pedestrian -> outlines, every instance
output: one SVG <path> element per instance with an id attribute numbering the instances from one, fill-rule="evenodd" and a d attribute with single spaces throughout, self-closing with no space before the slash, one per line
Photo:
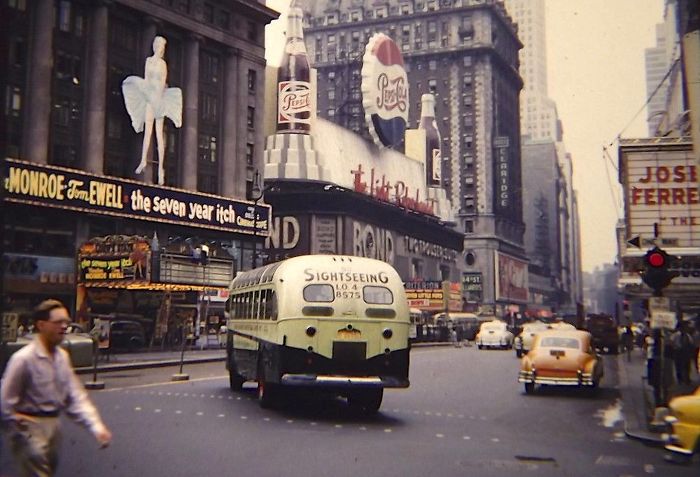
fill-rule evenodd
<path id="1" fill-rule="evenodd" d="M 690 369 L 692 360 L 694 357 L 694 342 L 689 330 L 689 322 L 680 322 L 677 329 L 672 338 L 674 350 L 674 357 L 676 372 L 676 377 L 679 384 L 691 384 L 690 379 Z"/>
<path id="2" fill-rule="evenodd" d="M 106 427 L 71 365 L 68 353 L 59 346 L 71 321 L 66 307 L 59 301 L 50 299 L 42 302 L 34 309 L 34 318 L 37 334 L 33 340 L 10 358 L 0 384 L 0 406 L 2 421 L 7 427 L 12 452 L 23 476 L 52 476 L 57 469 L 60 438 L 59 415 L 63 410 L 71 418 L 91 431 L 101 448 L 108 447 L 112 438 L 110 430 Z"/>
<path id="3" fill-rule="evenodd" d="M 670 395 L 670 390 L 674 383 L 673 370 L 673 346 L 670 339 L 665 337 L 663 330 L 653 328 L 652 333 L 648 338 L 647 345 L 647 371 L 648 383 L 653 387 L 654 395 L 655 407 L 667 407 Z"/>

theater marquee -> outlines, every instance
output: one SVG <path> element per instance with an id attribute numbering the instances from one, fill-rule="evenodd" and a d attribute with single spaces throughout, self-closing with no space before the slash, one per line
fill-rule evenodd
<path id="1" fill-rule="evenodd" d="M 271 207 L 206 194 L 194 193 L 172 188 L 153 186 L 130 180 L 89 174 L 77 170 L 6 159 L 7 175 L 5 179 L 5 201 L 42 206 L 182 225 L 264 236 L 269 236 Z"/>

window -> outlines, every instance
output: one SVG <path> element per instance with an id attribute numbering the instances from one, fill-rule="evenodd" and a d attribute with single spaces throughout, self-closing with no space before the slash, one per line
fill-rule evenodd
<path id="1" fill-rule="evenodd" d="M 255 108 L 251 106 L 248 106 L 247 111 L 247 125 L 248 129 L 252 129 L 251 130 L 255 128 Z"/>
<path id="2" fill-rule="evenodd" d="M 247 39 L 253 42 L 257 42 L 258 40 L 258 27 L 256 23 L 252 21 L 248 21 L 247 24 Z"/>
<path id="3" fill-rule="evenodd" d="M 8 0 L 8 7 L 13 8 L 21 11 L 25 11 L 26 9 L 26 0 Z"/>
<path id="4" fill-rule="evenodd" d="M 254 144 L 250 143 L 246 143 L 246 164 L 250 166 L 254 165 Z"/>
<path id="5" fill-rule="evenodd" d="M 214 22 L 214 9 L 213 5 L 206 3 L 205 3 L 203 7 L 203 18 L 206 23 L 213 24 Z"/>
<path id="6" fill-rule="evenodd" d="M 330 118 L 334 118 L 335 116 L 335 110 L 333 109 L 328 109 L 327 112 L 327 117 Z"/>
<path id="7" fill-rule="evenodd" d="M 248 72 L 248 89 L 250 93 L 254 93 L 256 90 L 257 77 L 257 73 L 255 70 L 249 69 Z"/>
<path id="8" fill-rule="evenodd" d="M 312 284 L 306 286 L 303 290 L 303 296 L 305 301 L 310 302 L 330 302 L 334 301 L 334 290 L 332 286 L 327 284 Z"/>
<path id="9" fill-rule="evenodd" d="M 230 13 L 226 11 L 220 11 L 217 18 L 218 26 L 223 29 L 225 30 L 229 30 L 230 28 Z"/>
<path id="10" fill-rule="evenodd" d="M 336 90 L 332 89 L 328 91 L 328 99 L 330 100 L 334 100 L 335 98 L 335 91 Z"/>
<path id="11" fill-rule="evenodd" d="M 371 304 L 382 304 L 387 305 L 393 303 L 393 294 L 388 288 L 379 286 L 363 286 L 363 298 L 366 303 Z"/>
<path id="12" fill-rule="evenodd" d="M 7 114 L 15 117 L 19 117 L 21 109 L 22 103 L 22 95 L 20 87 L 12 86 L 14 87 L 8 87 L 7 93 L 6 110 Z"/>
<path id="13" fill-rule="evenodd" d="M 61 1 L 58 6 L 57 19 L 58 29 L 63 32 L 71 32 L 71 1 Z"/>
<path id="14" fill-rule="evenodd" d="M 220 64 L 219 57 L 211 53 L 207 52 L 202 52 L 202 76 L 201 80 L 204 82 L 213 83 L 218 83 L 219 75 L 219 68 Z"/>
<path id="15" fill-rule="evenodd" d="M 203 121 L 209 122 L 216 123 L 218 119 L 218 98 L 214 95 L 206 93 L 202 93 L 200 100 L 200 116 Z"/>
<path id="16" fill-rule="evenodd" d="M 199 137 L 198 152 L 199 162 L 208 162 L 213 163 L 217 161 L 217 140 L 216 136 L 205 134 L 200 134 Z"/>
<path id="17" fill-rule="evenodd" d="M 435 60 L 430 60 L 429 63 L 429 70 L 431 71 L 435 71 L 437 68 L 437 61 Z"/>
<path id="18" fill-rule="evenodd" d="M 434 79 L 430 79 L 428 82 L 429 89 L 430 93 L 434 94 L 436 91 L 437 85 L 437 81 Z"/>

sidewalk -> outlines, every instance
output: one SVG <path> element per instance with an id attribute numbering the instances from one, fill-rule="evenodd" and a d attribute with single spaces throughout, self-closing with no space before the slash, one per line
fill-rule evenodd
<path id="1" fill-rule="evenodd" d="M 663 445 L 663 440 L 660 432 L 651 425 L 654 415 L 655 406 L 652 387 L 646 384 L 646 359 L 641 350 L 637 348 L 631 354 L 631 360 L 627 362 L 627 355 L 623 353 L 617 356 L 617 361 L 619 377 L 619 387 L 623 404 L 623 412 L 625 419 L 625 434 L 629 437 L 651 445 Z M 699 381 L 698 376 L 693 370 L 692 377 L 693 385 L 674 385 L 671 389 L 671 396 L 690 394 L 695 390 Z"/>

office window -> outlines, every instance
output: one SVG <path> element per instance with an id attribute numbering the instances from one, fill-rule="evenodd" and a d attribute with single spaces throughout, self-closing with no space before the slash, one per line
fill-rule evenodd
<path id="1" fill-rule="evenodd" d="M 255 125 L 255 108 L 251 106 L 248 106 L 247 111 L 247 125 L 248 129 L 254 129 Z"/>
<path id="2" fill-rule="evenodd" d="M 254 148 L 255 150 L 254 144 L 250 143 L 246 143 L 246 164 L 250 166 L 254 165 Z"/>
<path id="3" fill-rule="evenodd" d="M 257 77 L 257 73 L 255 70 L 249 69 L 248 72 L 248 89 L 250 93 L 254 93 L 256 90 Z"/>

